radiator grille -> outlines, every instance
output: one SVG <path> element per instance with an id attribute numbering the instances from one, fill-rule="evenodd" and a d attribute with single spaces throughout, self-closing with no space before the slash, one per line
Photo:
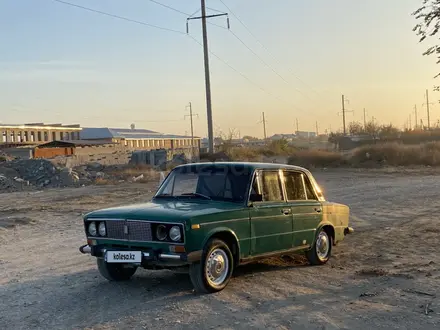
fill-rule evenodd
<path id="1" fill-rule="evenodd" d="M 111 239 L 121 239 L 133 241 L 152 241 L 153 237 L 151 227 L 151 223 L 142 221 L 135 221 L 115 220 L 110 221 L 106 221 L 107 237 Z"/>

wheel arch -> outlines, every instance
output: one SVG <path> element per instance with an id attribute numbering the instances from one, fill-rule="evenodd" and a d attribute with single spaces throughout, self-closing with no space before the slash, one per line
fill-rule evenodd
<path id="1" fill-rule="evenodd" d="M 318 234 L 321 230 L 323 230 L 330 236 L 332 240 L 332 244 L 335 245 L 335 229 L 332 223 L 328 222 L 322 222 L 317 228 L 315 234 L 315 238 L 313 243 L 313 247 L 316 241 L 316 238 Z"/>
<path id="2" fill-rule="evenodd" d="M 212 230 L 208 232 L 204 241 L 203 242 L 203 248 L 210 239 L 217 238 L 225 242 L 229 247 L 233 256 L 234 260 L 234 266 L 237 266 L 239 264 L 240 256 L 240 249 L 239 240 L 237 236 L 234 231 L 229 228 L 225 227 L 219 227 Z"/>

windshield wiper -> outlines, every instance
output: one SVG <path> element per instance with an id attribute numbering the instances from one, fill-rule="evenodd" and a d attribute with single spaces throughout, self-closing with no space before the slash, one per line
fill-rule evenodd
<path id="1" fill-rule="evenodd" d="M 168 194 L 160 194 L 153 197 L 156 198 L 171 198 L 176 199 L 176 196 L 175 196 Z"/>
<path id="2" fill-rule="evenodd" d="M 179 195 L 182 196 L 190 196 L 203 198 L 208 200 L 212 200 L 212 198 L 206 195 L 198 193 L 186 193 Z"/>

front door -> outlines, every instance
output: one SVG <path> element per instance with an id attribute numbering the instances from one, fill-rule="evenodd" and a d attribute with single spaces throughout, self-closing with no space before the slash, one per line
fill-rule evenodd
<path id="1" fill-rule="evenodd" d="M 317 227 L 322 220 L 322 204 L 318 199 L 307 176 L 299 171 L 285 170 L 283 175 L 285 181 L 286 195 L 288 204 L 291 208 L 293 217 L 293 247 L 299 247 L 313 244 Z"/>
<path id="2" fill-rule="evenodd" d="M 254 179 L 252 190 L 252 194 L 262 195 L 262 201 L 254 202 L 253 206 L 250 210 L 251 226 L 251 255 L 256 255 L 289 249 L 292 247 L 292 241 L 293 237 L 292 230 L 292 219 L 291 208 L 287 205 L 281 184 L 280 171 L 276 170 L 265 170 L 258 172 Z"/>

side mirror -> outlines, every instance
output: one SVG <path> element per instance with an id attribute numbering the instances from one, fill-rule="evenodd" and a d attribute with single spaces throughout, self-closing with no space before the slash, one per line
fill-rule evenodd
<path id="1" fill-rule="evenodd" d="M 262 202 L 263 200 L 263 196 L 260 194 L 251 194 L 250 196 L 250 200 L 248 201 L 253 202 Z"/>

